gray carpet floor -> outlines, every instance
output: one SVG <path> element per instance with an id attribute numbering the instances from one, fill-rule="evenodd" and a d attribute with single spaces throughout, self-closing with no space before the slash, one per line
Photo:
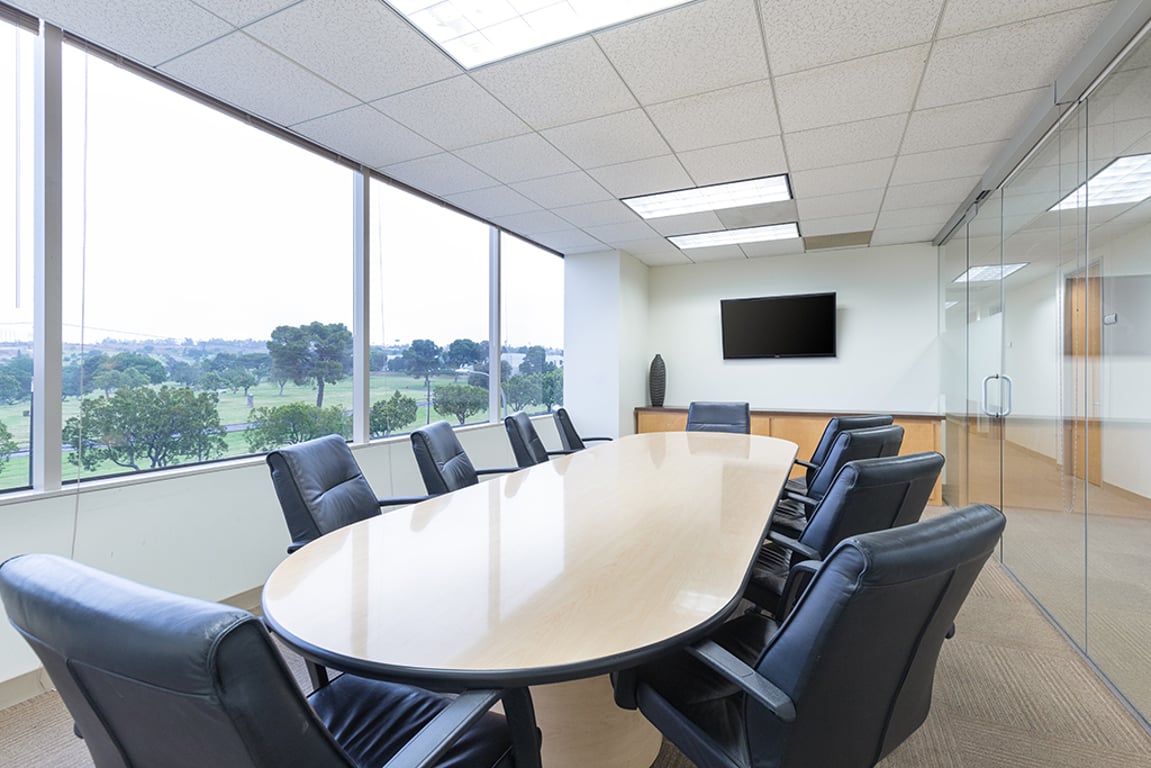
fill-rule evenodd
<path id="1" fill-rule="evenodd" d="M 1151 768 L 1151 735 L 1111 692 L 1077 652 L 1019 588 L 1005 569 L 993 561 L 985 568 L 957 621 L 957 635 L 946 644 L 937 671 L 933 707 L 927 722 L 910 739 L 880 764 L 881 768 L 1080 768 Z M 71 721 L 55 693 L 47 693 L 0 712 L 0 765 L 9 768 L 86 768 L 92 765 L 82 743 L 72 736 Z M 692 768 L 692 764 L 666 741 L 652 768 Z"/>

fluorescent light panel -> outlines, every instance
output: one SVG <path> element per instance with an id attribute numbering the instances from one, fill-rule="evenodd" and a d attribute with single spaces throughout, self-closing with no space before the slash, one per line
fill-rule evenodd
<path id="1" fill-rule="evenodd" d="M 668 240 L 681 249 L 685 249 L 798 238 L 799 234 L 797 223 L 789 223 L 676 236 L 669 236 Z"/>
<path id="2" fill-rule="evenodd" d="M 495 61 L 683 4 L 693 0 L 525 0 L 381 0 L 399 13 L 467 70 Z"/>
<path id="3" fill-rule="evenodd" d="M 1000 280 L 1030 264 L 1028 263 L 1017 263 L 1015 264 L 993 265 L 984 265 L 971 267 L 967 271 L 956 278 L 953 283 L 987 282 Z"/>
<path id="4" fill-rule="evenodd" d="M 1052 211 L 1095 206 L 1140 202 L 1151 196 L 1151 153 L 1117 158 L 1048 210 Z"/>
<path id="5" fill-rule="evenodd" d="M 786 174 L 780 175 L 622 199 L 624 203 L 645 219 L 732 208 L 789 200 L 792 196 Z"/>

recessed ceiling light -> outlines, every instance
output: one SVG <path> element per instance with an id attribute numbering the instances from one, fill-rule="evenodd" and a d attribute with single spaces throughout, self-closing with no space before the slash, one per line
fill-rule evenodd
<path id="1" fill-rule="evenodd" d="M 1117 158 L 1048 210 L 1052 211 L 1093 206 L 1140 202 L 1151 196 L 1151 153 Z"/>
<path id="2" fill-rule="evenodd" d="M 622 199 L 624 203 L 645 219 L 777 202 L 792 199 L 788 176 L 780 175 Z"/>
<path id="3" fill-rule="evenodd" d="M 381 0 L 403 16 L 463 67 L 469 69 L 583 34 L 684 4 L 693 0 L 507 0 Z"/>
<path id="4" fill-rule="evenodd" d="M 967 271 L 956 278 L 953 282 L 958 283 L 983 282 L 1000 280 L 1030 264 L 1028 263 L 1018 263 L 1014 264 L 994 265 L 984 265 L 971 267 Z"/>
<path id="5" fill-rule="evenodd" d="M 681 249 L 695 248 L 798 238 L 799 234 L 797 223 L 790 223 L 675 236 L 669 236 L 668 240 Z"/>

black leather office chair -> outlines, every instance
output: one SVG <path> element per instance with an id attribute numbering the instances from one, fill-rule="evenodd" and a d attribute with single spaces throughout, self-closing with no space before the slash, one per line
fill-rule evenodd
<path id="1" fill-rule="evenodd" d="M 816 471 L 804 494 L 784 487 L 783 496 L 776 505 L 771 524 L 772 528 L 793 536 L 798 535 L 806 525 L 808 516 L 823 497 L 841 468 L 849 461 L 898 455 L 905 430 L 898 424 L 880 427 L 843 431 L 834 440 L 825 460 Z"/>
<path id="2" fill-rule="evenodd" d="M 430 497 L 400 497 L 381 499 L 376 497 L 343 437 L 336 435 L 329 435 L 271 451 L 266 457 L 272 480 L 291 538 L 289 553 L 324 534 L 349 524 L 380 514 L 381 507 L 416 503 Z"/>
<path id="3" fill-rule="evenodd" d="M 745 402 L 710 402 L 696 401 L 690 403 L 685 431 L 702 431 L 750 434 L 750 417 L 749 404 Z"/>
<path id="4" fill-rule="evenodd" d="M 562 455 L 575 452 L 571 450 L 548 451 L 529 417 L 520 410 L 504 418 L 505 427 L 518 467 L 524 468 L 547 462 L 552 455 Z"/>
<path id="5" fill-rule="evenodd" d="M 504 717 L 487 711 L 500 697 L 496 691 L 473 691 L 454 698 L 408 686 L 344 675 L 304 698 L 261 621 L 246 611 L 164 592 L 52 555 L 23 555 L 0 564 L 0 595 L 12 624 L 36 652 L 70 712 L 97 768 L 217 766 L 221 768 L 279 768 L 286 766 L 361 768 L 428 766 L 470 768 L 513 765 L 510 736 Z"/>
<path id="6" fill-rule="evenodd" d="M 612 437 L 593 437 L 581 436 L 575 428 L 570 416 L 564 408 L 560 407 L 552 414 L 563 448 L 568 451 L 583 450 L 588 442 L 612 441 Z"/>
<path id="7" fill-rule="evenodd" d="M 413 431 L 410 436 L 416 461 L 429 494 L 438 495 L 476 484 L 481 475 L 514 472 L 517 468 L 494 468 L 476 469 L 447 421 L 439 421 Z"/>
<path id="8" fill-rule="evenodd" d="M 935 451 L 915 454 L 850 461 L 844 465 L 810 515 L 807 525 L 796 538 L 772 530 L 756 561 L 744 596 L 769 613 L 777 614 L 782 595 L 797 595 L 806 585 L 805 571 L 797 569 L 793 575 L 791 566 L 802 561 L 824 559 L 839 542 L 851 536 L 911 524 L 920 519 L 944 464 L 944 457 Z"/>
<path id="9" fill-rule="evenodd" d="M 841 431 L 892 425 L 894 418 L 889 415 L 849 415 L 829 418 L 818 444 L 807 461 L 796 459 L 796 463 L 808 469 L 803 478 L 792 478 L 787 481 L 787 488 L 802 493 L 806 493 L 808 483 L 812 480 L 816 471 L 826 458 L 835 439 Z"/>
<path id="10" fill-rule="evenodd" d="M 874 765 L 919 728 L 929 712 L 936 661 L 959 609 L 1004 529 L 1005 518 L 994 506 L 978 505 L 903 527 L 865 534 L 842 541 L 819 567 L 810 585 L 781 624 L 761 614 L 746 614 L 721 626 L 712 638 L 615 678 L 617 703 L 638 709 L 699 768 L 803 767 L 865 768 Z"/>

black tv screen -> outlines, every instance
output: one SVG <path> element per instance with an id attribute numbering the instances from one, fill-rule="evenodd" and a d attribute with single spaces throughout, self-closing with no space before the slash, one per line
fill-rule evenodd
<path id="1" fill-rule="evenodd" d="M 724 359 L 810 357 L 834 357 L 836 353 L 836 293 L 825 293 L 721 300 L 721 315 L 723 350 Z"/>

